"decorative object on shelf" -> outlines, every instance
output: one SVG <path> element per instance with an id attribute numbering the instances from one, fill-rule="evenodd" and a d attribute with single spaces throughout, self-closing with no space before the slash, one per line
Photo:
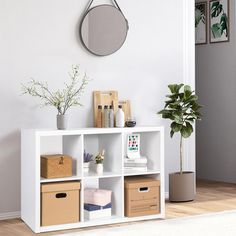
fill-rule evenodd
<path id="1" fill-rule="evenodd" d="M 124 113 L 124 116 L 125 122 L 132 118 L 131 111 L 131 105 L 129 100 L 121 100 L 123 101 L 119 101 L 118 104 L 118 105 L 122 105 L 122 109 Z"/>
<path id="2" fill-rule="evenodd" d="M 207 2 L 198 2 L 196 3 L 195 4 L 195 44 L 197 45 L 206 44 L 207 42 Z"/>
<path id="3" fill-rule="evenodd" d="M 132 159 L 140 158 L 141 157 L 140 154 L 140 134 L 128 134 L 127 137 L 127 158 Z"/>
<path id="4" fill-rule="evenodd" d="M 134 217 L 147 215 L 158 214 L 160 211 L 160 181 L 153 178 L 141 177 L 126 177 L 124 183 L 125 181 L 125 216 L 130 217 Z"/>
<path id="5" fill-rule="evenodd" d="M 89 80 L 85 72 L 81 78 L 79 71 L 79 65 L 74 65 L 76 66 L 72 66 L 72 69 L 69 75 L 71 80 L 69 84 L 65 83 L 65 88 L 62 90 L 56 90 L 54 91 L 50 90 L 47 83 L 40 82 L 33 79 L 26 85 L 22 84 L 22 90 L 23 94 L 28 94 L 34 97 L 38 97 L 42 102 L 41 106 L 52 106 L 56 108 L 58 112 L 57 117 L 57 129 L 67 129 L 67 118 L 66 111 L 74 106 L 83 106 L 80 102 L 81 97 Z"/>
<path id="6" fill-rule="evenodd" d="M 136 122 L 135 119 L 131 119 L 133 118 L 129 119 L 125 122 L 125 126 L 128 127 L 135 127 L 136 126 Z"/>
<path id="7" fill-rule="evenodd" d="M 89 220 L 112 216 L 111 215 L 112 203 L 111 201 L 112 191 L 104 189 L 89 188 L 85 188 L 84 191 L 84 214 L 85 218 Z"/>
<path id="8" fill-rule="evenodd" d="M 93 155 L 89 153 L 86 153 L 85 149 L 84 152 L 84 161 L 83 166 L 84 172 L 89 172 L 90 163 L 93 161 Z"/>
<path id="9" fill-rule="evenodd" d="M 112 54 L 121 48 L 125 41 L 127 36 L 128 28 L 128 23 L 117 2 L 113 0 L 114 5 L 104 4 L 95 6 L 91 8 L 93 1 L 94 0 L 90 0 L 88 5 L 82 18 L 80 26 L 80 37 L 82 42 L 84 46 L 87 50 L 95 55 L 100 56 L 106 56 Z"/>
<path id="10" fill-rule="evenodd" d="M 130 171 L 145 172 L 149 169 L 147 167 L 148 161 L 147 157 L 143 156 L 140 155 L 140 134 L 128 134 L 127 137 L 127 153 L 125 158 L 124 159 L 124 170 L 126 171 Z"/>
<path id="11" fill-rule="evenodd" d="M 60 154 L 56 154 L 54 155 L 41 155 L 41 177 L 46 178 L 59 178 L 68 177 L 72 176 L 72 157 Z"/>
<path id="12" fill-rule="evenodd" d="M 108 128 L 109 126 L 109 112 L 108 105 L 105 105 L 104 107 L 103 116 L 103 120 L 102 118 L 103 122 L 103 126 L 104 128 Z"/>
<path id="13" fill-rule="evenodd" d="M 230 34 L 229 7 L 229 0 L 211 0 L 209 9 L 210 11 L 210 43 L 226 42 L 229 41 Z"/>
<path id="14" fill-rule="evenodd" d="M 114 110 L 114 113 L 116 113 L 118 106 L 118 92 L 116 91 L 94 91 L 93 94 L 93 103 L 94 121 L 94 126 L 97 127 L 97 122 L 100 118 L 98 106 L 100 106 L 104 107 L 105 105 L 110 106 L 112 105 Z"/>
<path id="15" fill-rule="evenodd" d="M 72 181 L 74 182 L 69 182 L 49 183 L 41 185 L 41 226 L 45 226 L 61 224 L 78 223 L 80 219 L 80 181 Z"/>
<path id="16" fill-rule="evenodd" d="M 113 105 L 110 105 L 109 110 L 109 127 L 112 128 L 114 127 L 114 109 Z"/>
<path id="17" fill-rule="evenodd" d="M 125 119 L 124 113 L 122 109 L 122 105 L 120 105 L 119 104 L 118 109 L 116 113 L 116 127 L 121 128 L 123 128 L 124 127 Z"/>
<path id="18" fill-rule="evenodd" d="M 104 160 L 105 150 L 101 150 L 103 151 L 99 153 L 95 158 L 96 166 L 96 170 L 97 174 L 102 174 L 103 172 L 103 164 Z"/>
<path id="19" fill-rule="evenodd" d="M 171 120 L 171 128 L 170 135 L 172 138 L 175 133 L 180 133 L 180 171 L 169 175 L 169 200 L 177 202 L 194 200 L 195 192 L 195 182 L 194 173 L 192 172 L 183 171 L 183 138 L 188 138 L 192 134 L 193 130 L 192 124 L 197 120 L 201 120 L 201 114 L 199 110 L 202 106 L 198 105 L 198 98 L 192 90 L 190 86 L 182 84 L 173 84 L 168 86 L 170 90 L 171 94 L 167 95 L 168 99 L 165 103 L 165 108 L 157 113 L 162 115 L 162 118 Z"/>
<path id="20" fill-rule="evenodd" d="M 143 172 L 147 171 L 147 159 L 146 157 L 142 157 L 133 159 L 130 159 L 126 157 L 124 159 L 124 170 L 127 171 L 134 171 Z"/>
<path id="21" fill-rule="evenodd" d="M 103 127 L 103 123 L 102 119 L 103 115 L 102 105 L 98 105 L 97 115 L 96 122 L 96 127 L 98 128 L 102 128 Z"/>
<path id="22" fill-rule="evenodd" d="M 68 115 L 66 114 L 62 115 L 58 114 L 57 117 L 57 129 L 59 130 L 63 130 L 67 129 L 68 125 Z"/>

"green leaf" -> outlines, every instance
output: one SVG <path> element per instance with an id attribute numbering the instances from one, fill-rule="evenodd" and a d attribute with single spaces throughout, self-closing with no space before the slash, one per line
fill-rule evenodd
<path id="1" fill-rule="evenodd" d="M 170 137 L 172 138 L 174 134 L 174 131 L 172 129 L 170 132 Z"/>
<path id="2" fill-rule="evenodd" d="M 226 37 L 227 37 L 228 31 L 228 25 L 227 27 L 228 23 L 227 15 L 224 13 L 223 13 L 220 20 L 221 30 L 221 36 L 223 33 L 225 29 L 226 33 Z"/>
<path id="3" fill-rule="evenodd" d="M 172 115 L 172 111 L 166 110 L 162 110 L 157 113 L 160 114 L 161 114 L 163 119 L 174 119 Z"/>
<path id="4" fill-rule="evenodd" d="M 172 85 L 168 85 L 169 90 L 170 88 L 171 93 L 175 93 L 177 86 L 177 84 L 170 84 Z"/>
<path id="5" fill-rule="evenodd" d="M 189 133 L 190 131 L 190 136 L 193 131 L 193 127 L 191 123 L 187 122 L 186 123 L 186 127 L 188 130 Z"/>
<path id="6" fill-rule="evenodd" d="M 192 125 L 190 123 L 186 123 L 186 126 L 182 126 L 181 130 L 180 130 L 182 137 L 187 138 L 191 135 L 193 128 L 192 130 Z"/>
<path id="7" fill-rule="evenodd" d="M 211 7 L 211 16 L 212 18 L 217 17 L 219 16 L 223 9 L 222 3 L 221 5 L 219 1 L 215 1 L 215 3 L 214 1 Z"/>
<path id="8" fill-rule="evenodd" d="M 185 85 L 184 87 L 184 91 L 190 91 L 191 93 L 191 87 L 189 85 Z"/>
<path id="9" fill-rule="evenodd" d="M 221 31 L 221 24 L 220 23 L 217 23 L 213 24 L 211 28 L 212 34 L 214 38 L 220 38 L 222 34 Z"/>
<path id="10" fill-rule="evenodd" d="M 182 125 L 175 122 L 172 122 L 171 127 L 171 128 L 173 131 L 174 132 L 179 132 L 181 130 L 182 126 Z"/>
<path id="11" fill-rule="evenodd" d="M 176 94 L 180 92 L 178 91 L 185 85 L 183 84 L 178 84 L 180 85 L 176 84 L 172 84 L 168 85 L 168 86 L 172 94 Z"/>

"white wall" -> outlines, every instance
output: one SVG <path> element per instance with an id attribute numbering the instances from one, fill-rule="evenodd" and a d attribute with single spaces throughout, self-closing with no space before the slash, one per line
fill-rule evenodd
<path id="1" fill-rule="evenodd" d="M 132 111 L 139 125 L 166 125 L 166 177 L 168 172 L 178 170 L 178 136 L 171 140 L 169 136 L 169 122 L 163 120 L 155 114 L 163 107 L 168 84 L 172 83 L 189 82 L 194 85 L 193 66 L 193 43 L 192 36 L 187 40 L 190 35 L 187 30 L 190 26 L 182 22 L 187 17 L 189 23 L 193 20 L 193 1 L 185 0 L 152 0 L 146 1 L 128 0 L 118 0 L 119 4 L 128 20 L 130 27 L 127 40 L 122 48 L 116 53 L 107 57 L 97 57 L 90 54 L 82 47 L 78 37 L 78 26 L 81 15 L 88 1 L 84 0 L 34 0 L 0 0 L 0 87 L 1 105 L 0 128 L 0 213 L 20 211 L 20 128 L 46 128 L 55 127 L 55 119 L 56 111 L 51 108 L 40 108 L 35 105 L 37 101 L 28 97 L 20 96 L 20 83 L 28 81 L 31 76 L 38 80 L 47 81 L 50 87 L 61 87 L 64 81 L 68 79 L 67 72 L 72 64 L 79 63 L 93 80 L 87 88 L 82 100 L 84 107 L 71 110 L 70 115 L 70 127 L 92 126 L 92 90 L 118 89 L 120 99 L 130 99 L 132 104 Z M 195 151 L 194 136 L 189 143 L 186 154 L 191 153 L 191 161 L 190 168 L 194 169 Z M 167 179 L 166 190 L 168 190 Z"/>
<path id="2" fill-rule="evenodd" d="M 230 0 L 230 42 L 224 43 L 209 44 L 200 46 L 196 46 L 196 88 L 201 102 L 204 106 L 203 111 L 203 120 L 197 124 L 197 174 L 199 178 L 236 183 L 236 170 L 235 172 L 236 162 L 235 153 L 236 141 L 235 137 L 236 131 L 235 119 L 236 115 L 235 100 L 236 102 L 236 68 L 235 64 L 236 56 L 236 31 L 235 14 L 236 6 L 234 0 Z"/>

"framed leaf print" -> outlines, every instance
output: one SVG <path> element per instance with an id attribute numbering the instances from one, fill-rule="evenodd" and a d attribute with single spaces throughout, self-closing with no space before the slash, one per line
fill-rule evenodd
<path id="1" fill-rule="evenodd" d="M 229 41 L 230 32 L 229 23 L 229 0 L 211 0 L 209 8 L 210 12 L 210 18 L 209 16 L 210 22 L 210 43 L 226 42 Z"/>
<path id="2" fill-rule="evenodd" d="M 195 4 L 195 44 L 197 45 L 202 44 L 206 44 L 207 42 L 207 2 L 199 2 Z"/>

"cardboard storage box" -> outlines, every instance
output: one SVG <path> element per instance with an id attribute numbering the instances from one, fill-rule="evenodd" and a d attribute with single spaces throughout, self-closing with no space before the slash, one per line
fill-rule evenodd
<path id="1" fill-rule="evenodd" d="M 72 176 L 72 158 L 69 156 L 57 154 L 55 155 L 42 155 L 41 158 L 41 177 L 48 178 L 59 178 Z"/>
<path id="2" fill-rule="evenodd" d="M 125 216 L 130 217 L 149 215 L 154 214 L 158 214 L 160 211 L 160 181 L 152 178 L 138 177 L 128 177 L 126 178 L 125 179 Z"/>
<path id="3" fill-rule="evenodd" d="M 76 181 L 71 182 L 65 182 L 51 183 L 41 184 L 41 225 L 44 226 L 54 225 L 61 224 L 74 223 L 79 222 L 80 212 L 80 182 Z"/>

